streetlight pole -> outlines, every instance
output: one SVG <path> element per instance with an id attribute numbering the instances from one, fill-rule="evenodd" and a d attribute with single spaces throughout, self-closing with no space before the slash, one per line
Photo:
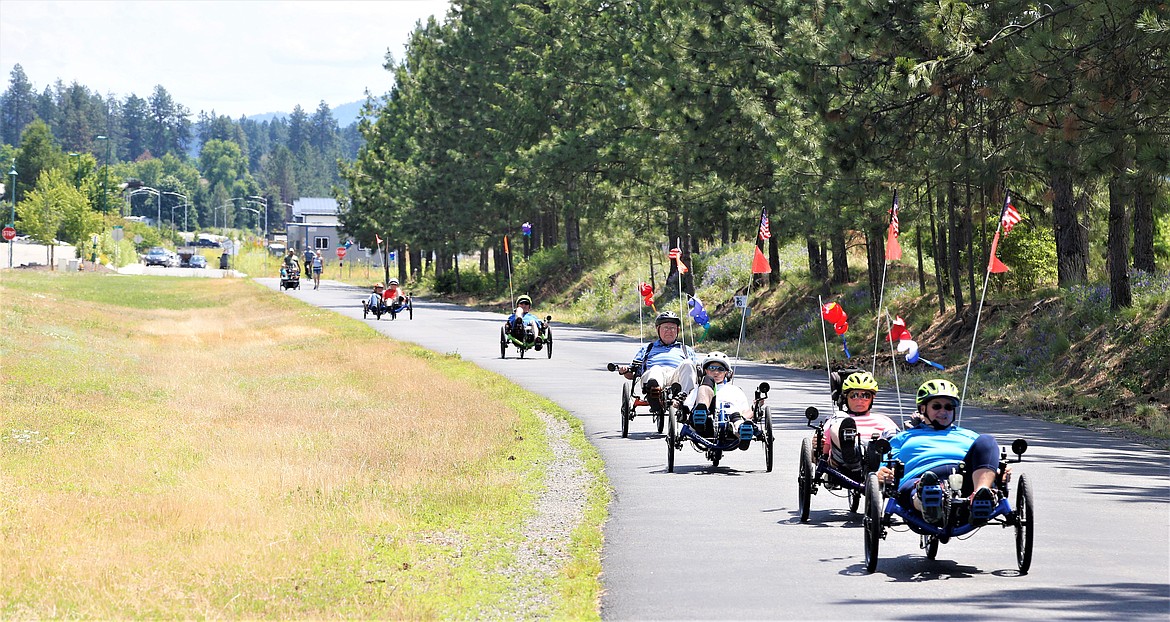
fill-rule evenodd
<path id="1" fill-rule="evenodd" d="M 15 211 L 17 184 L 16 183 L 17 172 L 15 168 L 15 158 L 13 158 L 9 174 L 11 178 L 11 186 L 10 190 L 11 208 L 9 226 L 15 227 Z M 13 268 L 13 254 L 15 238 L 9 242 L 9 268 Z"/>
<path id="2" fill-rule="evenodd" d="M 104 214 L 107 209 L 107 193 L 108 171 L 110 156 L 110 142 L 108 136 L 103 135 L 99 135 L 94 138 L 97 140 L 105 140 L 107 149 L 106 152 L 105 165 L 103 169 L 102 191 L 101 204 L 101 210 Z"/>
<path id="3" fill-rule="evenodd" d="M 181 193 L 171 192 L 167 191 L 163 191 L 160 193 L 173 196 L 180 197 L 184 200 L 185 205 L 189 198 L 185 195 Z M 174 218 L 174 210 L 175 206 L 172 205 L 171 209 L 172 213 L 172 233 L 175 227 Z M 186 233 L 186 210 L 185 213 L 185 223 L 184 230 Z"/>
<path id="4" fill-rule="evenodd" d="M 268 199 L 264 197 L 254 196 L 249 196 L 246 198 L 261 202 L 264 206 L 264 237 L 265 245 L 267 245 L 268 239 Z"/>
<path id="5" fill-rule="evenodd" d="M 161 233 L 161 200 L 162 192 L 155 188 L 147 186 L 141 186 L 130 193 L 131 197 L 140 192 L 147 192 L 155 195 L 157 199 L 157 227 Z"/>

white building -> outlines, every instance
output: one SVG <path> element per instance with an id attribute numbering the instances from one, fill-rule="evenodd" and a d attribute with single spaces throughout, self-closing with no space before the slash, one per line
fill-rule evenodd
<path id="1" fill-rule="evenodd" d="M 292 206 L 292 220 L 286 223 L 288 247 L 302 252 L 307 248 L 331 252 L 339 246 L 345 245 L 339 233 L 339 203 L 333 198 L 305 197 L 295 200 Z"/>

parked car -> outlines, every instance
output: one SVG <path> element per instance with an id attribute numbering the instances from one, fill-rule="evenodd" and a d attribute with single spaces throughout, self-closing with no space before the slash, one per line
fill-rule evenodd
<path id="1" fill-rule="evenodd" d="M 210 248 L 219 248 L 220 244 L 213 240 L 205 238 L 198 238 L 192 242 L 191 246 Z"/>
<path id="2" fill-rule="evenodd" d="M 194 268 L 207 268 L 208 266 L 206 257 L 199 255 L 193 255 L 189 262 L 189 267 Z"/>
<path id="3" fill-rule="evenodd" d="M 161 247 L 151 247 L 143 256 L 143 261 L 147 267 L 156 265 L 165 267 L 171 265 L 171 257 L 172 253 Z"/>

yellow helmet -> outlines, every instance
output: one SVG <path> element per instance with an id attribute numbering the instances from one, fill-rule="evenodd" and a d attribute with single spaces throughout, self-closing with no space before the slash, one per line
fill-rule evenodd
<path id="1" fill-rule="evenodd" d="M 876 394 L 879 390 L 879 386 L 874 377 L 870 372 L 862 371 L 851 374 L 842 384 L 841 389 L 843 393 L 853 390 L 862 390 L 872 392 Z"/>
<path id="2" fill-rule="evenodd" d="M 940 397 L 946 397 L 950 398 L 957 404 L 960 400 L 958 387 L 953 383 L 944 379 L 933 379 L 925 382 L 918 388 L 916 396 L 916 404 L 920 405 L 933 398 Z"/>

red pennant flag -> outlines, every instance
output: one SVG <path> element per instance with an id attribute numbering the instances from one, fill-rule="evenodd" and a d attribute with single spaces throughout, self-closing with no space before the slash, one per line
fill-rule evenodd
<path id="1" fill-rule="evenodd" d="M 1000 235 L 998 231 L 992 241 L 988 270 L 991 273 L 1002 273 L 1006 272 L 1010 269 L 998 259 L 996 255 Z"/>
<path id="2" fill-rule="evenodd" d="M 754 257 L 752 263 L 752 274 L 763 274 L 770 273 L 771 269 L 767 259 L 760 249 L 756 246 Z"/>
<path id="3" fill-rule="evenodd" d="M 900 260 L 902 257 L 902 250 L 899 243 L 897 234 L 892 224 L 890 225 L 886 245 L 886 261 Z"/>
<path id="4" fill-rule="evenodd" d="M 509 244 L 507 236 L 503 236 L 503 249 L 505 254 L 510 254 Z"/>
<path id="5" fill-rule="evenodd" d="M 897 191 L 896 189 L 894 193 L 892 207 L 890 211 L 891 217 L 888 232 L 886 247 L 886 261 L 899 260 L 902 258 L 902 251 L 898 238 L 900 234 L 899 211 L 899 205 Z"/>

